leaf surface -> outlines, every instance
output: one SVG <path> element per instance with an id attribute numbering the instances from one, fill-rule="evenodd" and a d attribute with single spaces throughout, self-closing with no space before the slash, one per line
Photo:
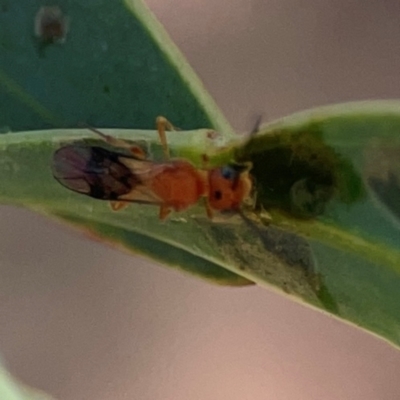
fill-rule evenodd
<path id="1" fill-rule="evenodd" d="M 3 203 L 24 206 L 74 225 L 110 243 L 222 284 L 237 285 L 256 283 L 275 287 L 306 302 L 378 334 L 400 346 L 400 225 L 399 221 L 400 167 L 400 104 L 395 101 L 354 104 L 325 108 L 299 114 L 268 125 L 246 142 L 237 137 L 176 47 L 141 1 L 111 2 L 107 0 L 64 1 L 61 14 L 68 22 L 64 43 L 44 43 L 43 38 L 35 37 L 33 28 L 41 5 L 37 0 L 7 3 L 0 14 L 0 126 L 2 131 L 21 131 L 0 136 L 0 199 Z M 222 165 L 233 159 L 253 163 L 252 175 L 257 196 L 256 207 L 228 220 L 209 221 L 201 205 L 160 223 L 156 207 L 135 204 L 117 213 L 111 211 L 107 203 L 68 191 L 53 179 L 51 169 L 54 152 L 63 145 L 83 141 L 98 145 L 100 140 L 86 130 L 69 129 L 83 121 L 94 126 L 112 128 L 107 133 L 145 144 L 153 161 L 160 160 L 162 152 L 153 128 L 156 115 L 164 115 L 184 131 L 167 134 L 173 156 L 186 158 L 199 166 L 203 154 L 208 154 L 213 165 Z M 208 130 L 200 128 L 214 128 L 222 134 L 216 138 L 209 138 Z M 142 130 L 124 130 L 127 126 Z"/>

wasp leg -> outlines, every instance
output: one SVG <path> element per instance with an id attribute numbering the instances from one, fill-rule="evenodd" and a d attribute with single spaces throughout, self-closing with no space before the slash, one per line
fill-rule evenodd
<path id="1" fill-rule="evenodd" d="M 207 216 L 210 220 L 212 220 L 214 215 L 213 211 L 210 205 L 209 199 L 208 197 L 204 197 L 203 200 L 204 205 Z M 209 165 L 209 160 L 210 162 L 208 155 L 204 154 L 202 154 L 201 157 L 201 162 L 202 168 L 203 170 L 207 170 Z"/>
<path id="2" fill-rule="evenodd" d="M 214 214 L 211 208 L 209 201 L 207 197 L 205 197 L 204 200 L 204 204 L 207 216 L 210 220 L 212 220 L 214 216 Z"/>
<path id="3" fill-rule="evenodd" d="M 260 113 L 257 118 L 251 131 L 249 134 L 249 137 L 255 136 L 258 132 L 259 133 L 263 117 Z"/>
<path id="4" fill-rule="evenodd" d="M 209 157 L 207 154 L 202 154 L 201 157 L 201 161 L 202 169 L 208 169 L 209 165 L 210 158 Z"/>
<path id="5" fill-rule="evenodd" d="M 166 219 L 171 212 L 172 211 L 170 207 L 165 205 L 161 205 L 159 211 L 159 219 L 162 220 L 162 221 Z"/>
<path id="6" fill-rule="evenodd" d="M 127 207 L 129 204 L 128 202 L 120 201 L 110 201 L 110 206 L 113 211 L 119 211 Z"/>
<path id="7" fill-rule="evenodd" d="M 156 119 L 156 124 L 157 130 L 160 138 L 161 146 L 162 144 L 165 159 L 168 160 L 170 157 L 170 153 L 169 148 L 166 137 L 166 131 L 174 131 L 178 130 L 177 128 L 173 126 L 171 122 L 169 122 L 166 118 L 162 116 L 158 116 Z"/>

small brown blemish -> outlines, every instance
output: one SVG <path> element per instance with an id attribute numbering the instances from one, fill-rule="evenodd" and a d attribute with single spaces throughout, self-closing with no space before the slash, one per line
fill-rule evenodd
<path id="1" fill-rule="evenodd" d="M 65 41 L 68 30 L 68 19 L 63 13 L 61 9 L 57 6 L 44 6 L 40 8 L 35 17 L 34 30 L 35 36 L 40 40 L 43 45 L 46 45 L 58 43 L 64 43 Z"/>
<path id="2" fill-rule="evenodd" d="M 220 134 L 217 132 L 212 130 L 207 132 L 207 138 L 213 140 L 214 140 L 218 138 L 219 138 Z"/>

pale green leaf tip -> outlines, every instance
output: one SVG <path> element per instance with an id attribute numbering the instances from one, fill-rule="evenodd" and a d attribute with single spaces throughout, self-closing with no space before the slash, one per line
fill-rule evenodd
<path id="1" fill-rule="evenodd" d="M 56 399 L 40 391 L 31 388 L 19 382 L 2 366 L 0 366 L 0 399 L 3 400 L 54 400 Z"/>

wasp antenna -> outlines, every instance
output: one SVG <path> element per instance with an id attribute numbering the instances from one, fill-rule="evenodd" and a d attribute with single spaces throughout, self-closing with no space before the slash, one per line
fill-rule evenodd
<path id="1" fill-rule="evenodd" d="M 82 122 L 78 123 L 79 128 L 80 127 L 85 128 L 98 135 L 108 142 L 110 141 L 110 136 L 103 133 L 97 129 L 93 127 L 86 123 Z"/>
<path id="2" fill-rule="evenodd" d="M 260 113 L 257 117 L 253 127 L 249 134 L 249 137 L 251 137 L 258 133 L 260 128 L 263 117 L 262 113 L 261 115 Z"/>
<path id="3" fill-rule="evenodd" d="M 253 166 L 253 163 L 250 161 L 246 161 L 248 162 L 243 162 L 239 163 L 235 162 L 229 164 L 234 170 L 240 174 L 247 172 L 251 170 Z"/>
<path id="4" fill-rule="evenodd" d="M 97 129 L 92 127 L 88 126 L 87 129 L 107 140 L 108 140 L 110 136 L 103 133 Z"/>
<path id="5" fill-rule="evenodd" d="M 107 140 L 109 137 L 109 136 L 103 133 L 97 129 L 93 127 L 89 126 L 86 126 L 87 129 Z"/>

